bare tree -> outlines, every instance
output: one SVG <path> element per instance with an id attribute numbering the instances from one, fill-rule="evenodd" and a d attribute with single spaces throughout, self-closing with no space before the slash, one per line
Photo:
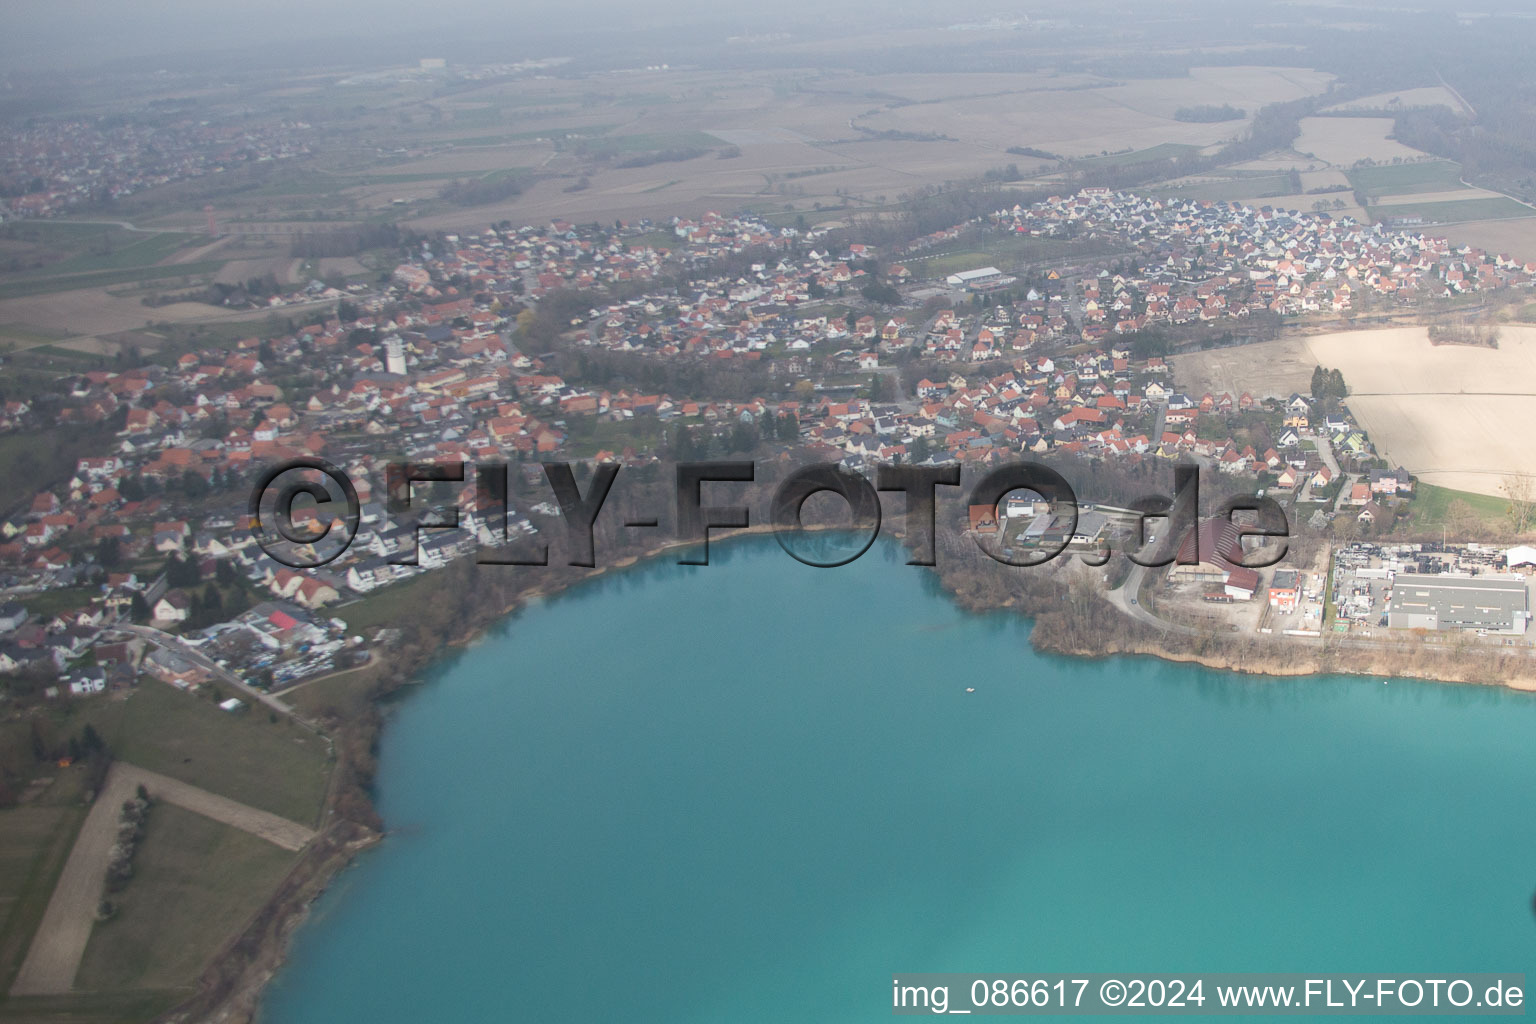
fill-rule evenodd
<path id="1" fill-rule="evenodd" d="M 1525 474 L 1511 473 L 1503 478 L 1501 489 L 1508 501 L 1506 512 L 1517 535 L 1524 534 L 1530 526 L 1536 514 L 1536 478 Z"/>
<path id="2" fill-rule="evenodd" d="M 1478 517 L 1470 504 L 1461 499 L 1455 499 L 1448 504 L 1445 514 L 1445 526 L 1450 537 L 1459 540 L 1468 540 L 1474 537 L 1478 528 Z"/>

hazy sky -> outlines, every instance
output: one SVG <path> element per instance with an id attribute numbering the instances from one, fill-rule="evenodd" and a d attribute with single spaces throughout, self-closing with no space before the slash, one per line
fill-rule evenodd
<path id="1" fill-rule="evenodd" d="M 1290 4 L 1259 0 L 1076 0 L 1068 6 L 1046 0 L 987 0 L 981 5 L 932 4 L 918 0 L 846 0 L 833 6 L 817 0 L 566 0 L 555 3 L 501 0 L 246 0 L 0 0 L 0 70 L 69 69 L 155 55 L 203 55 L 216 68 L 219 54 L 237 49 L 257 52 L 266 62 L 353 67 L 440 56 L 473 62 L 555 55 L 580 56 L 583 42 L 602 34 L 619 46 L 661 48 L 688 35 L 699 40 L 788 27 L 814 31 L 834 24 L 857 31 L 902 24 L 940 25 L 950 20 L 1030 13 L 1094 24 L 1116 24 L 1128 12 L 1142 10 L 1157 20 L 1238 12 L 1276 18 L 1282 12 L 1327 11 L 1347 21 L 1349 10 L 1381 12 L 1382 8 L 1452 10 L 1437 0 L 1306 0 Z M 1530 13 L 1531 0 L 1474 0 L 1453 9 Z"/>
<path id="2" fill-rule="evenodd" d="M 482 50 L 493 49 L 507 59 L 523 58 L 543 49 L 549 34 L 712 24 L 760 25 L 786 9 L 815 10 L 809 0 L 793 0 L 768 7 L 755 3 L 723 4 L 706 0 L 564 0 L 557 4 L 463 0 L 434 4 L 413 0 L 348 0 L 316 3 L 311 0 L 258 0 L 244 3 L 168 0 L 2 0 L 0 58 L 26 67 L 90 64 L 121 57 L 287 45 L 307 50 L 322 42 L 339 64 L 370 63 L 370 44 L 431 50 L 455 42 Z"/>

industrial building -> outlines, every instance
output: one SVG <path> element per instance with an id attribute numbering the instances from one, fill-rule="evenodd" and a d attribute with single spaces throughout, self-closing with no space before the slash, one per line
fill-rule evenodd
<path id="1" fill-rule="evenodd" d="M 1269 591 L 1269 604 L 1286 615 L 1295 610 L 1300 596 L 1300 576 L 1296 570 L 1280 569 L 1274 572 Z"/>
<path id="2" fill-rule="evenodd" d="M 1388 608 L 1388 626 L 1395 628 L 1421 628 L 1435 630 L 1474 630 L 1516 635 L 1524 635 L 1530 618 L 1527 586 L 1523 576 L 1430 575 L 1398 574 L 1393 582 Z"/>
<path id="3" fill-rule="evenodd" d="M 1004 275 L 999 269 L 990 266 L 949 275 L 946 279 L 946 283 L 953 287 L 965 287 L 973 291 L 987 291 L 1014 283 L 1016 278 Z"/>

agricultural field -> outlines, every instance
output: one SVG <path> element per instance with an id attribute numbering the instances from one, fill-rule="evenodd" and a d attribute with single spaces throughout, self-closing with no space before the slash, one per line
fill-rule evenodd
<path id="1" fill-rule="evenodd" d="M 1307 394 L 1316 361 L 1296 339 L 1286 339 L 1179 354 L 1171 359 L 1174 378 L 1180 389 L 1197 398 L 1207 392 L 1216 395 L 1227 392 L 1235 398 L 1247 390 L 1256 400 L 1271 397 L 1284 399 L 1295 393 Z"/>
<path id="2" fill-rule="evenodd" d="M 1181 143 L 1164 143 L 1144 149 L 1128 151 L 1101 156 L 1087 157 L 1081 161 L 1086 167 L 1119 167 L 1162 160 L 1173 160 L 1196 153 L 1202 147 Z"/>
<path id="3" fill-rule="evenodd" d="M 213 324 L 252 319 L 252 311 L 223 309 L 199 303 L 182 302 L 150 308 L 141 302 L 142 291 L 131 288 L 98 286 L 0 298 L 0 324 L 20 325 L 19 329 L 36 335 L 29 344 L 49 344 L 57 334 L 69 338 L 100 338 L 143 329 L 159 323 Z M 284 311 L 297 313 L 308 306 L 289 306 Z"/>
<path id="4" fill-rule="evenodd" d="M 1425 154 L 1388 138 L 1393 129 L 1393 119 L 1381 117 L 1308 117 L 1301 120 L 1301 133 L 1294 144 L 1295 150 L 1304 155 L 1309 155 L 1329 165 L 1347 168 L 1362 160 L 1390 163 L 1394 159 L 1410 160 L 1422 158 Z"/>
<path id="5" fill-rule="evenodd" d="M 1348 406 L 1382 455 L 1430 484 L 1495 497 L 1506 473 L 1536 473 L 1536 454 L 1527 442 L 1528 424 L 1536 423 L 1536 327 L 1501 326 L 1498 349 L 1430 344 L 1424 327 L 1341 332 L 1179 355 L 1172 362 L 1178 386 L 1193 394 L 1249 391 L 1257 398 L 1309 393 L 1311 372 L 1316 365 L 1341 369 L 1350 390 Z"/>
<path id="6" fill-rule="evenodd" d="M 1369 223 L 1369 217 L 1366 209 L 1355 204 L 1351 193 L 1345 192 L 1318 194 L 1297 194 L 1265 197 L 1243 200 L 1252 206 L 1268 205 L 1276 208 L 1307 212 L 1319 211 L 1328 213 L 1331 217 L 1350 217 L 1362 223 Z"/>
<path id="7" fill-rule="evenodd" d="M 176 232 L 135 231 L 116 223 L 38 220 L 0 223 L 0 281 L 31 275 L 83 273 L 151 265 L 165 259 L 192 238 Z"/>
<path id="8" fill-rule="evenodd" d="M 1391 217 L 1420 216 L 1427 223 L 1453 223 L 1457 222 L 1522 218 L 1536 216 L 1536 210 L 1505 196 L 1486 194 L 1480 198 L 1471 198 L 1452 201 L 1384 204 L 1371 207 L 1370 211 L 1375 221 Z"/>
<path id="9" fill-rule="evenodd" d="M 146 680 L 126 700 L 94 703 L 88 716 L 118 758 L 302 824 L 315 822 L 330 770 L 325 741 L 286 720 L 271 721 L 268 712 L 258 708 L 238 717 L 219 710 L 212 695 L 195 695 L 154 680 Z"/>
<path id="10" fill-rule="evenodd" d="M 1471 245 L 1495 253 L 1509 254 L 1523 261 L 1536 261 L 1536 218 L 1469 221 L 1436 229 L 1455 245 Z"/>
<path id="11" fill-rule="evenodd" d="M 58 227 L 46 259 L 53 269 L 37 281 L 0 280 L 0 323 L 28 324 L 87 337 L 142 327 L 149 316 L 89 317 L 83 311 L 104 301 L 71 293 L 60 310 L 7 311 L 10 300 L 135 285 L 178 285 L 187 275 L 231 281 L 270 272 L 284 278 L 279 262 L 294 236 L 351 223 L 391 220 L 420 229 L 460 229 L 499 220 L 655 218 L 745 207 L 813 213 L 880 209 L 919 186 L 966 179 L 1013 162 L 1027 177 L 1051 163 L 1005 152 L 1016 145 L 1115 164 L 1179 155 L 1219 143 L 1244 130 L 1246 120 L 1204 125 L 1174 120 L 1178 107 L 1223 102 L 1252 112 L 1266 104 L 1322 92 L 1331 76 L 1302 68 L 1195 67 L 1183 77 L 1115 81 L 1080 72 L 862 74 L 844 70 L 672 71 L 486 81 L 443 92 L 431 82 L 387 73 L 315 77 L 267 94 L 327 128 L 311 157 L 237 169 L 217 180 L 171 184 L 133 196 L 122 213 L 145 231 L 140 236 L 110 225 Z M 459 181 L 489 186 L 513 180 L 522 190 L 462 207 L 443 192 Z M 0 264 L 36 270 L 39 259 L 24 240 L 0 238 Z M 233 241 L 203 241 L 204 202 Z M 196 312 L 157 308 L 154 320 L 196 319 Z"/>
<path id="12" fill-rule="evenodd" d="M 0 995 L 7 991 L 26 954 L 32 934 L 38 926 L 86 812 L 76 778 L 61 778 L 28 796 L 26 805 L 0 810 Z M 78 775 L 81 770 L 61 770 L 61 774 Z M 8 1019 L 0 1012 L 0 1020 Z"/>
<path id="13" fill-rule="evenodd" d="M 1419 107 L 1444 106 L 1460 112 L 1463 106 L 1453 92 L 1442 86 L 1433 86 L 1408 89 L 1371 95 L 1326 108 L 1326 112 L 1347 111 L 1373 111 L 1409 109 Z"/>
<path id="14" fill-rule="evenodd" d="M 1369 197 L 1378 197 L 1440 192 L 1462 188 L 1461 179 L 1462 170 L 1459 164 L 1441 159 L 1353 168 L 1347 172 L 1350 183 Z"/>
<path id="15" fill-rule="evenodd" d="M 171 289 L 186 288 L 205 281 L 217 273 L 224 264 L 220 261 L 202 261 L 194 263 L 179 263 L 94 272 L 64 276 L 41 276 L 16 279 L 0 283 L 0 301 L 101 287 L 153 283 Z"/>
<path id="16" fill-rule="evenodd" d="M 1454 188 L 1446 191 L 1403 194 L 1380 197 L 1372 206 L 1381 209 L 1384 215 L 1390 212 L 1391 208 L 1400 206 L 1433 205 L 1500 198 L 1500 194 L 1477 188 Z"/>
<path id="17" fill-rule="evenodd" d="M 213 954 L 265 901 L 294 861 L 294 854 L 259 838 L 161 800 L 152 806 L 134 863 L 134 876 L 116 898 L 120 909 L 112 920 L 95 924 L 76 977 L 76 988 L 83 991 L 159 990 L 187 988 Z"/>
<path id="18" fill-rule="evenodd" d="M 0 323 L 0 351 L 14 351 L 39 346 L 54 345 L 66 341 L 73 336 L 68 332 L 54 328 L 44 328 L 22 323 Z"/>
<path id="19" fill-rule="evenodd" d="M 1536 454 L 1529 445 L 1526 425 L 1536 422 L 1536 327 L 1503 326 L 1497 349 L 1431 344 L 1423 327 L 1347 332 L 1302 339 L 1300 343 L 1313 363 L 1341 369 L 1352 393 L 1347 404 L 1383 455 L 1431 484 L 1480 494 L 1497 495 L 1504 476 L 1510 472 L 1536 473 Z"/>
<path id="20" fill-rule="evenodd" d="M 890 91 L 909 103 L 871 112 L 856 123 L 871 130 L 940 135 L 1000 150 L 1012 145 L 1026 145 L 1076 158 L 1135 152 L 1133 159 L 1150 158 L 1143 152 L 1167 144 L 1205 147 L 1234 136 L 1245 126 L 1246 120 L 1201 124 L 1175 121 L 1173 114 L 1180 107 L 1203 103 L 1234 105 L 1251 113 L 1264 104 L 1313 94 L 1326 88 L 1329 76 L 1305 69 L 1226 67 L 1193 69 L 1187 77 L 1106 83 L 1104 88 L 1041 88 L 1038 76 L 1021 75 L 1011 84 L 1001 75 L 984 75 L 985 87 L 939 92 L 931 80 L 949 78 L 963 81 L 967 76 L 918 76 L 927 84 L 926 97 L 916 96 L 894 83 Z"/>
<path id="21" fill-rule="evenodd" d="M 1219 202 L 1243 202 L 1251 204 L 1289 205 L 1270 198 L 1288 196 L 1291 191 L 1288 176 L 1280 174 L 1264 174 L 1246 177 L 1226 178 L 1203 176 L 1197 180 L 1147 188 L 1141 191 L 1169 198 L 1209 200 Z"/>
<path id="22" fill-rule="evenodd" d="M 1431 531 L 1449 529 L 1458 532 L 1496 536 L 1511 527 L 1507 512 L 1508 502 L 1502 497 L 1456 490 L 1420 481 L 1410 509 L 1408 524 L 1411 531 Z"/>
<path id="23" fill-rule="evenodd" d="M 281 96 L 317 124 L 337 124 L 305 161 L 244 170 L 219 183 L 170 186 L 135 197 L 134 222 L 183 232 L 202 222 L 202 203 L 212 201 L 221 226 L 282 236 L 339 223 L 388 219 L 424 229 L 463 228 L 504 218 L 526 223 L 562 216 L 578 220 L 682 214 L 749 205 L 862 209 L 887 204 L 914 187 L 970 178 L 1010 162 L 1031 173 L 1044 163 L 1005 152 L 1010 146 L 1032 146 L 1071 157 L 1138 160 L 1209 147 L 1243 131 L 1245 120 L 1205 125 L 1174 120 L 1179 106 L 1224 102 L 1247 110 L 1324 91 L 1331 76 L 1300 68 L 1196 67 L 1183 77 L 1114 81 L 1079 72 L 877 74 L 791 68 L 741 72 L 682 70 L 489 81 L 435 94 L 433 84 L 380 74 L 318 80 Z M 455 180 L 495 182 L 506 175 L 528 180 L 522 193 L 463 208 L 440 195 Z"/>
<path id="24" fill-rule="evenodd" d="M 43 265 L 4 275 L 6 280 L 24 280 L 37 277 L 71 275 L 142 268 L 168 261 L 182 248 L 199 238 L 177 232 L 131 233 L 115 226 L 78 225 L 84 233 L 67 241 L 51 222 L 8 225 L 9 233 L 0 237 L 13 238 L 35 233 L 45 240 L 26 244 Z M 86 242 L 77 247 L 69 241 Z"/>

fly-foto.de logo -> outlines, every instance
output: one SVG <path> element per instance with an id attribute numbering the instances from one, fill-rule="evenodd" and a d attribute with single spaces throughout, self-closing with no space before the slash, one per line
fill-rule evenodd
<path id="1" fill-rule="evenodd" d="M 805 564 L 828 569 L 853 562 L 872 546 L 882 526 L 881 492 L 903 495 L 903 532 L 913 550 L 908 565 L 934 566 L 940 490 L 961 487 L 960 466 L 879 465 L 872 479 L 836 463 L 817 463 L 794 470 L 778 483 L 766 507 L 766 523 L 785 551 Z M 1021 460 L 988 471 L 969 491 L 970 530 L 982 551 L 1002 565 L 1038 566 L 1074 549 L 1090 564 L 1103 564 L 1110 555 L 1099 530 L 1086 538 L 1078 529 L 1082 510 L 1071 484 L 1050 466 Z M 269 557 L 292 569 L 313 569 L 334 561 L 351 547 L 363 518 L 357 489 L 344 471 L 320 458 L 298 458 L 270 467 L 255 481 L 248 505 L 249 524 L 256 542 Z M 428 462 L 393 462 L 386 465 L 386 508 L 392 528 L 408 529 L 411 540 L 386 557 L 391 564 L 417 566 L 422 531 L 463 531 L 469 524 L 459 503 L 428 505 L 414 502 L 414 485 L 473 484 L 473 514 L 481 565 L 549 566 L 549 543 L 510 528 L 507 462 Z M 1199 472 L 1194 465 L 1175 465 L 1173 495 L 1150 494 L 1120 506 L 1091 505 L 1093 515 L 1118 523 L 1125 557 L 1144 567 L 1199 563 L 1211 553 L 1201 551 Z M 746 504 L 705 504 L 705 486 L 715 495 L 756 481 L 756 466 L 750 460 L 677 463 L 672 500 L 675 540 L 687 547 L 679 564 L 708 565 L 709 530 L 740 530 L 754 525 L 753 510 Z M 570 462 L 539 463 L 564 525 L 567 565 L 596 567 L 594 529 L 623 467 L 613 462 L 594 466 L 584 491 Z M 1232 521 L 1235 548 L 1220 553 L 1228 560 L 1250 570 L 1272 565 L 1284 558 L 1290 525 L 1280 504 L 1265 496 L 1239 496 L 1221 501 L 1213 517 Z M 835 495 L 848 507 L 854 544 L 830 556 L 795 543 L 807 531 L 803 518 L 806 502 L 820 493 Z M 627 517 L 625 528 L 657 529 L 659 516 Z M 1268 542 L 1261 550 L 1248 550 L 1243 537 Z"/>

